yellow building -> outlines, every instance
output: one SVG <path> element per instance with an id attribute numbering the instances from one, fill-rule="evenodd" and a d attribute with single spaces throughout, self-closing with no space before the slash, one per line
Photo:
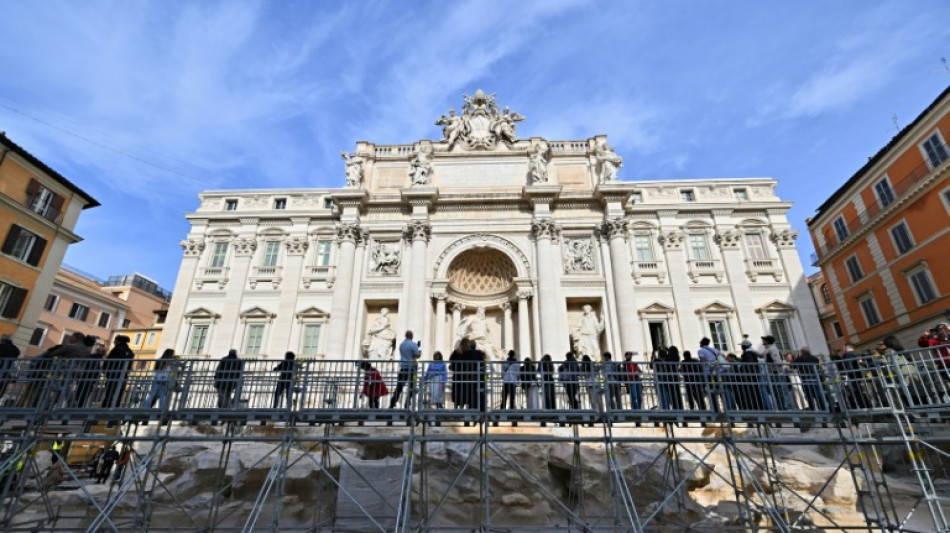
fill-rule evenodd
<path id="1" fill-rule="evenodd" d="M 154 316 L 151 326 L 139 327 L 119 328 L 114 331 L 112 339 L 113 344 L 116 335 L 124 335 L 128 336 L 130 340 L 129 347 L 134 353 L 136 359 L 149 360 L 153 359 L 159 356 L 157 352 L 166 318 L 167 313 L 167 309 L 158 309 L 153 312 Z"/>
<path id="2" fill-rule="evenodd" d="M 0 251 L 0 334 L 12 334 L 16 345 L 22 348 L 28 345 L 68 246 L 82 239 L 73 232 L 82 210 L 100 205 L 95 199 L 21 147 L 10 140 L 4 133 L 0 133 L 0 237 L 2 244 Z"/>

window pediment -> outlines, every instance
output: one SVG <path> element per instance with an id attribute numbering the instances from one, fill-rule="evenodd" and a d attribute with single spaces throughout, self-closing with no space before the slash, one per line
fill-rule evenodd
<path id="1" fill-rule="evenodd" d="M 245 320 L 252 319 L 260 319 L 269 320 L 275 318 L 276 314 L 257 306 L 255 306 L 240 313 L 239 317 Z"/>
<path id="2" fill-rule="evenodd" d="M 756 309 L 756 313 L 762 314 L 765 313 L 791 313 L 795 311 L 795 307 L 780 301 L 776 300 Z"/>
<path id="3" fill-rule="evenodd" d="M 315 306 L 312 306 L 307 308 L 296 313 L 296 317 L 300 320 L 310 320 L 327 319 L 330 314 Z"/>
<path id="4" fill-rule="evenodd" d="M 657 315 L 661 314 L 666 315 L 670 315 L 675 314 L 675 309 L 672 308 L 662 303 L 658 302 L 655 302 L 639 310 L 639 315 Z"/>
<path id="5" fill-rule="evenodd" d="M 714 301 L 706 306 L 696 310 L 696 314 L 730 314 L 735 312 L 734 308 L 724 303 L 718 301 Z"/>
<path id="6" fill-rule="evenodd" d="M 221 315 L 203 307 L 199 307 L 185 314 L 185 318 L 193 320 L 213 320 L 220 319 Z"/>

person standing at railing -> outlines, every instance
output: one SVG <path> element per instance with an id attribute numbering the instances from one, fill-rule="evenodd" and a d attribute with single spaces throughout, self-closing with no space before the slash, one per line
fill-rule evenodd
<path id="1" fill-rule="evenodd" d="M 705 382 L 705 387 L 708 392 L 710 401 L 710 405 L 713 411 L 719 412 L 718 398 L 719 394 L 723 392 L 722 388 L 722 384 L 724 377 L 724 361 L 720 360 L 722 354 L 716 349 L 711 346 L 711 340 L 705 337 L 700 340 L 700 347 L 697 352 L 697 357 L 701 366 L 703 378 Z M 749 347 L 752 343 L 745 339 L 742 344 L 748 343 Z"/>
<path id="2" fill-rule="evenodd" d="M 445 407 L 445 384 L 448 378 L 448 374 L 446 366 L 443 360 L 443 356 L 440 351 L 436 351 L 433 355 L 433 362 L 428 365 L 423 381 L 428 388 L 428 406 L 441 409 Z"/>
<path id="3" fill-rule="evenodd" d="M 824 392 L 820 361 L 817 357 L 813 355 L 807 347 L 804 347 L 799 350 L 799 354 L 794 360 L 794 364 L 800 377 L 805 398 L 809 410 L 816 411 L 827 411 L 828 405 Z"/>
<path id="4" fill-rule="evenodd" d="M 84 360 L 90 357 L 92 347 L 95 343 L 95 337 L 86 335 L 80 332 L 74 332 L 70 337 L 70 341 L 65 344 L 50 349 L 48 353 L 54 361 L 59 360 L 59 364 L 54 363 L 53 371 L 47 378 L 47 388 L 53 393 L 52 405 L 56 405 L 62 400 L 68 400 L 65 388 L 69 386 L 71 381 L 82 377 Z M 72 374 L 67 376 L 65 372 L 69 372 Z"/>
<path id="5" fill-rule="evenodd" d="M 457 347 L 450 356 L 449 361 L 449 367 L 452 372 L 451 381 L 451 391 L 454 408 L 459 409 L 466 408 L 467 404 L 467 392 L 464 375 L 463 353 L 467 348 L 467 339 L 461 339 L 458 343 Z"/>
<path id="6" fill-rule="evenodd" d="M 107 356 L 103 367 L 106 383 L 104 400 L 102 405 L 105 409 L 119 407 L 122 403 L 122 398 L 126 385 L 126 381 L 134 359 L 134 354 L 127 344 L 131 341 L 127 335 L 117 335 L 114 340 L 114 346 Z"/>
<path id="7" fill-rule="evenodd" d="M 545 410 L 553 410 L 557 409 L 556 392 L 553 363 L 550 354 L 545 354 L 539 363 L 539 367 L 541 379 L 541 390 L 543 398 L 543 406 Z"/>
<path id="8" fill-rule="evenodd" d="M 612 361 L 612 354 L 608 351 L 602 352 L 602 368 L 606 386 L 605 387 L 606 405 L 608 410 L 619 410 L 623 408 L 622 396 L 621 391 L 624 373 L 624 368 L 622 363 Z"/>
<path id="9" fill-rule="evenodd" d="M 561 382 L 566 394 L 569 408 L 575 410 L 580 408 L 578 396 L 579 388 L 578 381 L 580 373 L 580 368 L 573 352 L 567 352 L 565 361 L 558 367 L 558 378 Z"/>
<path id="10" fill-rule="evenodd" d="M 285 401 L 288 408 L 293 408 L 293 386 L 296 367 L 295 354 L 290 351 L 285 353 L 285 359 L 274 367 L 273 371 L 278 373 L 277 385 L 274 392 L 272 408 L 275 409 L 279 408 Z"/>
<path id="11" fill-rule="evenodd" d="M 163 411 L 168 408 L 169 389 L 172 379 L 175 362 L 174 353 L 174 349 L 166 349 L 160 358 L 154 362 L 152 383 L 144 405 L 149 408 L 154 408 L 157 401 L 159 404 L 159 408 Z"/>
<path id="12" fill-rule="evenodd" d="M 760 392 L 765 410 L 771 410 L 775 409 L 786 410 L 785 399 L 780 387 L 780 364 L 782 360 L 781 355 L 775 344 L 774 336 L 770 335 L 761 336 L 762 346 L 758 353 L 761 365 L 760 380 Z"/>
<path id="13" fill-rule="evenodd" d="M 867 409 L 871 408 L 871 403 L 866 391 L 864 372 L 866 365 L 864 358 L 859 355 L 854 348 L 849 342 L 845 347 L 843 356 L 839 364 L 839 372 L 843 378 L 843 389 L 845 393 L 845 400 L 848 406 L 853 409 Z"/>
<path id="14" fill-rule="evenodd" d="M 76 407 L 82 408 L 86 407 L 88 398 L 99 381 L 102 368 L 102 363 L 105 356 L 105 346 L 97 343 L 91 353 L 85 361 L 76 361 L 77 369 L 76 377 L 77 381 L 75 400 Z M 95 345 L 96 340 L 94 336 L 92 339 Z"/>
<path id="15" fill-rule="evenodd" d="M 516 402 L 517 386 L 519 379 L 519 371 L 520 367 L 514 350 L 508 350 L 507 358 L 502 364 L 502 391 L 500 408 L 505 409 L 508 403 L 510 409 L 516 409 Z"/>
<path id="16" fill-rule="evenodd" d="M 400 359 L 400 363 L 395 391 L 391 399 L 389 407 L 395 409 L 404 388 L 408 382 L 409 388 L 406 399 L 405 406 L 408 409 L 411 405 L 415 391 L 416 371 L 416 361 L 421 355 L 421 342 L 413 341 L 413 332 L 409 329 L 405 334 L 405 340 L 399 345 Z"/>
<path id="17" fill-rule="evenodd" d="M 925 330 L 923 335 L 918 340 L 918 346 L 925 348 L 937 348 L 934 352 L 932 356 L 935 360 L 942 380 L 946 387 L 950 387 L 950 326 L 946 323 L 941 323 L 929 330 Z"/>
<path id="18" fill-rule="evenodd" d="M 12 378 L 12 371 L 16 360 L 20 354 L 19 348 L 13 344 L 12 338 L 9 334 L 5 334 L 0 337 L 0 399 L 1 401 Z"/>
<path id="19" fill-rule="evenodd" d="M 701 362 L 694 358 L 689 350 L 684 350 L 683 355 L 683 360 L 680 366 L 680 370 L 685 386 L 687 400 L 690 410 L 706 410 L 706 404 L 705 399 L 706 395 L 705 384 Z"/>
<path id="20" fill-rule="evenodd" d="M 638 364 L 632 361 L 632 359 L 635 353 L 631 351 L 624 352 L 623 375 L 630 398 L 630 410 L 638 410 L 642 409 L 642 388 L 641 373 Z"/>
<path id="21" fill-rule="evenodd" d="M 539 392 L 537 368 L 531 357 L 526 357 L 521 366 L 519 377 L 522 389 L 525 396 L 525 409 L 532 410 L 540 410 L 539 399 Z"/>
<path id="22" fill-rule="evenodd" d="M 214 377 L 214 385 L 217 392 L 218 400 L 217 404 L 218 408 L 232 408 L 234 401 L 234 392 L 238 387 L 239 383 L 243 376 L 244 366 L 244 362 L 237 357 L 237 350 L 231 349 L 225 357 L 221 359 L 216 369 Z"/>
<path id="23" fill-rule="evenodd" d="M 380 397 L 390 394 L 380 372 L 367 361 L 365 360 L 360 362 L 360 367 L 364 372 L 364 379 L 361 394 L 367 398 L 369 408 L 378 409 L 380 406 Z"/>
<path id="24" fill-rule="evenodd" d="M 771 410 L 771 404 L 767 403 L 763 393 L 767 393 L 766 387 L 767 379 L 764 375 L 766 371 L 759 360 L 759 353 L 750 346 L 741 355 L 738 369 L 739 381 L 742 385 L 738 388 L 737 405 L 739 410 Z"/>

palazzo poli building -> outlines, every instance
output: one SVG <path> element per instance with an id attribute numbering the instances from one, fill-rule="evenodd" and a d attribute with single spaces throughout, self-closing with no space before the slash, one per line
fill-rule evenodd
<path id="1" fill-rule="evenodd" d="M 391 146 L 359 142 L 354 153 L 344 153 L 345 187 L 332 189 L 236 190 L 203 192 L 199 209 L 186 216 L 191 224 L 161 343 L 183 355 L 221 357 L 234 347 L 242 356 L 279 358 L 289 349 L 302 356 L 332 359 L 387 356 L 406 330 L 413 330 L 427 358 L 437 349 L 448 355 L 460 336 L 474 337 L 495 358 L 514 348 L 520 358 L 563 357 L 568 350 L 648 353 L 661 344 L 695 350 L 701 337 L 708 335 L 721 350 L 735 350 L 745 333 L 755 340 L 770 332 L 784 350 L 808 344 L 818 354 L 828 350 L 795 244 L 798 235 L 785 218 L 790 205 L 775 196 L 776 180 L 766 178 L 629 182 L 617 179 L 623 160 L 608 146 L 606 136 L 566 141 L 516 137 L 516 124 L 525 117 L 496 105 L 494 96 L 479 91 L 466 99 L 461 114 L 442 115 L 443 140 Z"/>

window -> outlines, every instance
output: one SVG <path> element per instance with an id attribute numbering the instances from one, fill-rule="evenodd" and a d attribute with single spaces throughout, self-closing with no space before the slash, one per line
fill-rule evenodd
<path id="1" fill-rule="evenodd" d="M 124 319 L 122 325 L 123 328 L 128 328 L 130 325 L 130 319 Z"/>
<path id="2" fill-rule="evenodd" d="M 315 266 L 329 266 L 330 262 L 330 255 L 332 247 L 332 241 L 324 240 L 317 241 L 316 254 L 316 259 Z"/>
<path id="3" fill-rule="evenodd" d="M 146 345 L 150 346 L 154 344 L 156 339 L 156 332 L 149 332 L 147 338 Z"/>
<path id="4" fill-rule="evenodd" d="M 144 335 L 140 332 L 135 334 L 132 343 L 135 346 L 139 346 L 141 343 L 143 336 Z"/>
<path id="5" fill-rule="evenodd" d="M 282 210 L 286 209 L 287 202 L 286 198 L 277 198 L 274 202 L 274 209 L 278 210 Z"/>
<path id="6" fill-rule="evenodd" d="M 768 259 L 768 255 L 765 247 L 765 243 L 762 234 L 758 233 L 746 233 L 744 236 L 746 247 L 746 252 L 749 258 L 754 259 Z"/>
<path id="7" fill-rule="evenodd" d="M 320 338 L 322 330 L 322 324 L 304 324 L 303 329 L 301 352 L 304 355 L 317 355 L 319 348 Z"/>
<path id="8" fill-rule="evenodd" d="M 215 243 L 212 252 L 210 266 L 213 268 L 220 268 L 224 266 L 226 260 L 228 249 L 228 242 L 221 241 Z"/>
<path id="9" fill-rule="evenodd" d="M 48 189 L 42 186 L 39 186 L 37 192 L 30 197 L 30 209 L 41 215 L 45 215 L 52 204 L 52 201 L 55 195 Z"/>
<path id="10" fill-rule="evenodd" d="M 639 204 L 643 202 L 643 197 L 642 192 L 636 191 L 631 193 L 630 199 L 630 203 L 635 204 Z"/>
<path id="11" fill-rule="evenodd" d="M 64 202 L 64 198 L 54 193 L 35 179 L 31 178 L 27 190 L 27 200 L 26 204 L 30 210 L 51 221 L 55 222 L 61 212 Z"/>
<path id="12" fill-rule="evenodd" d="M 856 256 L 852 256 L 847 259 L 845 263 L 852 283 L 854 283 L 858 281 L 864 277 L 863 272 L 861 269 L 859 261 Z"/>
<path id="13" fill-rule="evenodd" d="M 748 201 L 749 200 L 747 189 L 743 188 L 738 188 L 733 190 L 734 196 L 737 201 Z"/>
<path id="14" fill-rule="evenodd" d="M 248 324 L 247 329 L 244 353 L 248 355 L 256 355 L 260 354 L 262 344 L 264 329 L 264 324 Z"/>
<path id="15" fill-rule="evenodd" d="M 644 235 L 638 234 L 634 236 L 634 244 L 637 261 L 654 261 L 654 255 L 652 245 L 652 240 L 650 235 Z"/>
<path id="16" fill-rule="evenodd" d="M 280 243 L 279 241 L 267 241 L 266 243 L 263 257 L 262 266 L 269 267 L 273 267 L 277 265 L 278 255 L 279 255 Z"/>
<path id="17" fill-rule="evenodd" d="M 775 339 L 775 346 L 779 351 L 784 353 L 793 349 L 788 323 L 786 319 L 782 318 L 780 319 L 769 319 L 768 321 L 770 333 Z"/>
<path id="18" fill-rule="evenodd" d="M 98 327 L 103 328 L 108 328 L 110 323 L 111 317 L 110 313 L 105 312 L 101 312 L 99 316 L 98 323 Z"/>
<path id="19" fill-rule="evenodd" d="M 932 167 L 935 167 L 939 165 L 949 157 L 946 146 L 943 143 L 938 132 L 934 132 L 922 145 L 922 146 Z"/>
<path id="20" fill-rule="evenodd" d="M 929 272 L 925 266 L 921 266 L 908 273 L 908 278 L 920 305 L 924 305 L 933 301 L 938 297 L 932 280 L 930 276 Z"/>
<path id="21" fill-rule="evenodd" d="M 914 246 L 909 230 L 906 224 L 902 221 L 890 229 L 890 233 L 895 245 L 898 255 L 902 255 L 912 249 Z"/>
<path id="22" fill-rule="evenodd" d="M 685 202 L 695 202 L 696 200 L 694 192 L 692 189 L 684 189 L 680 191 L 681 195 L 681 200 Z"/>
<path id="23" fill-rule="evenodd" d="M 210 325 L 194 325 L 192 328 L 191 334 L 188 345 L 188 355 L 200 355 L 204 353 L 205 346 L 208 336 Z"/>
<path id="24" fill-rule="evenodd" d="M 842 338 L 843 336 L 843 332 L 841 326 L 839 322 L 834 322 L 833 321 L 832 326 L 836 340 L 838 338 Z"/>
<path id="25" fill-rule="evenodd" d="M 233 211 L 237 210 L 238 203 L 238 199 L 229 199 L 225 200 L 225 210 L 228 211 Z"/>
<path id="26" fill-rule="evenodd" d="M 16 287 L 12 285 L 0 282 L 0 316 L 13 319 L 17 317 L 28 292 L 27 289 Z"/>
<path id="27" fill-rule="evenodd" d="M 832 302 L 830 291 L 826 284 L 822 284 L 820 290 L 822 297 L 823 302 L 826 304 L 831 304 Z"/>
<path id="28" fill-rule="evenodd" d="M 69 318 L 85 322 L 89 311 L 88 307 L 82 304 L 77 303 L 73 303 L 69 314 Z"/>
<path id="29" fill-rule="evenodd" d="M 882 208 L 891 204 L 895 198 L 894 193 L 887 178 L 886 177 L 874 184 L 874 190 L 878 198 L 880 204 Z"/>
<path id="30" fill-rule="evenodd" d="M 46 240 L 17 225 L 12 225 L 3 244 L 2 252 L 12 256 L 33 266 L 38 266 L 41 257 L 47 243 Z"/>
<path id="31" fill-rule="evenodd" d="M 706 236 L 703 234 L 689 234 L 689 243 L 691 254 L 691 258 L 694 260 L 710 260 L 709 250 L 707 245 Z"/>
<path id="32" fill-rule="evenodd" d="M 729 351 L 729 341 L 727 335 L 725 323 L 723 320 L 712 320 L 708 322 L 711 344 L 717 349 L 724 352 Z"/>
<path id="33" fill-rule="evenodd" d="M 861 309 L 868 327 L 872 327 L 881 322 L 881 319 L 872 296 L 867 296 L 867 297 L 859 301 Z"/>
<path id="34" fill-rule="evenodd" d="M 834 220 L 833 224 L 835 232 L 839 242 L 844 241 L 848 237 L 849 233 L 846 223 L 843 216 L 839 216 Z"/>
<path id="35" fill-rule="evenodd" d="M 333 209 L 334 205 L 332 198 L 326 197 L 328 198 L 324 198 L 324 208 L 327 209 Z"/>
<path id="36" fill-rule="evenodd" d="M 49 294 L 44 305 L 44 309 L 49 312 L 55 312 L 58 302 L 60 296 L 53 294 Z"/>
<path id="37" fill-rule="evenodd" d="M 41 346 L 45 337 L 47 333 L 47 329 L 39 326 L 34 329 L 29 342 L 30 346 Z"/>

